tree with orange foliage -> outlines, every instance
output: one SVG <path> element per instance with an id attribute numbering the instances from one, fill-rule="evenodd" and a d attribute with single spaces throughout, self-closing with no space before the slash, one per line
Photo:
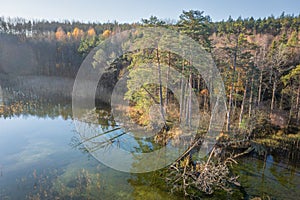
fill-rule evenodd
<path id="1" fill-rule="evenodd" d="M 80 29 L 77 27 L 75 27 L 72 33 L 72 35 L 77 41 L 77 39 L 81 39 L 84 35 L 84 31 Z"/>
<path id="2" fill-rule="evenodd" d="M 111 34 L 112 32 L 109 30 L 105 30 L 102 35 L 104 38 L 108 38 Z"/>
<path id="3" fill-rule="evenodd" d="M 55 34 L 56 39 L 60 41 L 64 41 L 66 38 L 66 34 L 62 27 L 58 27 L 58 28 Z"/>
<path id="4" fill-rule="evenodd" d="M 94 28 L 92 27 L 90 27 L 87 32 L 87 34 L 89 37 L 93 37 L 96 36 L 96 33 Z"/>

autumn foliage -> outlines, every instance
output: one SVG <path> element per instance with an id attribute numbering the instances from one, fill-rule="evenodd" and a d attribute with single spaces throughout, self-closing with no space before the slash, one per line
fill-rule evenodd
<path id="1" fill-rule="evenodd" d="M 58 28 L 55 34 L 56 39 L 60 41 L 64 41 L 66 38 L 66 34 L 62 27 L 58 27 Z"/>
<path id="2" fill-rule="evenodd" d="M 113 33 L 109 30 L 105 30 L 102 35 L 103 35 L 104 38 L 107 38 Z"/>
<path id="3" fill-rule="evenodd" d="M 72 33 L 72 35 L 77 41 L 77 39 L 81 39 L 84 35 L 84 31 L 80 29 L 77 27 L 75 27 Z"/>
<path id="4" fill-rule="evenodd" d="M 87 32 L 87 34 L 89 37 L 93 37 L 96 36 L 96 33 L 94 28 L 92 27 L 90 27 Z"/>

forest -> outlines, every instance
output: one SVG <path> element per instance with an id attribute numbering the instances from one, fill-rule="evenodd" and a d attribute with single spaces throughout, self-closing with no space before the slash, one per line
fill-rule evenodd
<path id="1" fill-rule="evenodd" d="M 74 80 L 83 61 L 93 49 L 102 43 L 108 38 L 124 31 L 144 27 L 161 27 L 173 30 L 189 37 L 201 45 L 212 57 L 223 79 L 226 95 L 227 110 L 225 123 L 222 131 L 217 138 L 218 145 L 214 147 L 206 162 L 201 164 L 193 162 L 192 155 L 194 148 L 201 139 L 202 130 L 199 130 L 199 140 L 194 142 L 190 149 L 170 167 L 171 169 L 169 181 L 175 190 L 179 190 L 192 198 L 199 194 L 193 192 L 195 188 L 210 195 L 216 187 L 226 190 L 229 182 L 238 186 L 235 177 L 229 177 L 228 166 L 235 163 L 234 159 L 255 150 L 260 155 L 263 150 L 258 145 L 264 145 L 272 150 L 285 154 L 295 160 L 299 159 L 299 155 L 294 155 L 300 148 L 300 15 L 296 16 L 283 13 L 278 17 L 271 16 L 263 18 L 240 18 L 234 19 L 229 16 L 227 20 L 215 22 L 202 11 L 195 10 L 183 11 L 176 21 L 163 20 L 153 16 L 148 19 L 142 19 L 139 23 L 121 24 L 117 22 L 97 23 L 83 23 L 76 21 L 66 21 L 28 20 L 21 18 L 0 18 L 0 74 L 12 77 L 18 80 L 18 76 L 27 77 L 38 76 L 67 78 Z M 111 82 L 115 83 L 122 75 L 128 72 L 130 78 L 127 83 L 128 89 L 124 98 L 130 101 L 130 107 L 128 113 L 137 124 L 153 129 L 157 126 L 152 120 L 149 114 L 151 105 L 156 104 L 160 105 L 158 111 L 162 116 L 164 123 L 163 128 L 153 139 L 159 144 L 165 144 L 179 134 L 177 124 L 183 120 L 185 124 L 191 124 L 194 115 L 209 116 L 211 103 L 209 99 L 209 87 L 190 61 L 167 51 L 162 51 L 157 48 L 133 52 L 123 55 L 114 63 L 112 71 L 116 74 Z M 183 95 L 177 100 L 168 86 L 148 84 L 137 91 L 131 90 L 135 82 L 140 82 L 144 78 L 134 68 L 146 62 L 156 63 L 158 67 L 164 64 L 167 68 L 158 69 L 159 76 L 168 76 L 170 67 L 183 74 L 187 82 L 181 77 L 173 81 L 178 84 Z M 200 113 L 194 113 L 192 107 L 192 91 L 196 94 L 198 100 Z M 212 154 L 222 154 L 225 158 L 212 162 Z M 224 147 L 239 153 L 234 155 L 223 152 Z M 211 170 L 204 173 L 196 173 L 205 167 Z M 207 122 L 203 121 L 203 129 L 207 128 Z M 211 174 L 218 174 L 218 180 Z M 200 182 L 200 177 L 207 181 Z"/>
<path id="2" fill-rule="evenodd" d="M 254 109 L 258 107 L 266 109 L 270 113 L 274 113 L 273 119 L 278 119 L 277 115 L 284 116 L 284 122 L 277 121 L 278 125 L 299 123 L 300 114 L 299 110 L 300 106 L 299 94 L 300 90 L 299 83 L 300 64 L 299 34 L 300 16 L 293 16 L 282 14 L 277 19 L 273 16 L 261 19 L 248 18 L 244 19 L 240 18 L 235 20 L 229 17 L 227 21 L 212 22 L 209 16 L 204 15 L 203 11 L 183 11 L 176 23 L 161 20 L 154 16 L 147 19 L 142 19 L 140 23 L 129 24 L 107 23 L 82 23 L 74 21 L 52 22 L 44 20 L 31 21 L 20 18 L 0 18 L 0 53 L 0 72 L 6 74 L 58 76 L 74 78 L 85 56 L 95 47 L 111 35 L 140 26 L 160 26 L 173 29 L 187 35 L 202 45 L 207 51 L 211 53 L 218 68 L 221 71 L 226 88 L 230 113 L 240 128 L 244 118 L 250 119 Z M 191 81 L 193 89 L 201 95 L 207 95 L 206 86 L 201 81 L 201 77 L 192 73 Z M 176 67 L 179 61 L 174 58 L 169 58 L 169 65 Z M 231 117 L 228 115 L 227 130 L 229 130 Z M 188 66 L 184 71 L 188 75 Z"/>

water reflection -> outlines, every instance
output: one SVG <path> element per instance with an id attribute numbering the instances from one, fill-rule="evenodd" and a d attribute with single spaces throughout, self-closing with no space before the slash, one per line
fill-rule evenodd
<path id="1" fill-rule="evenodd" d="M 162 190 L 159 186 L 154 184 L 150 186 L 151 180 L 158 179 L 154 175 L 148 181 L 146 175 L 137 175 L 119 172 L 104 166 L 88 154 L 85 154 L 84 141 L 79 139 L 72 120 L 70 100 L 62 98 L 46 98 L 32 94 L 26 95 L 11 88 L 6 88 L 2 90 L 4 95 L 3 104 L 0 111 L 0 199 L 95 199 L 141 199 L 147 194 L 148 199 L 176 199 L 177 197 L 169 194 L 167 190 Z M 110 113 L 105 107 L 97 110 L 96 123 L 89 125 L 94 126 L 95 134 L 105 133 L 112 129 L 119 130 Z M 136 182 L 141 176 L 145 176 L 142 182 Z M 122 141 L 116 142 L 117 138 L 111 140 L 121 145 Z M 113 131 L 111 136 L 118 133 Z"/>
<path id="2" fill-rule="evenodd" d="M 46 118 L 48 117 L 53 119 L 57 117 L 61 117 L 64 119 L 70 119 L 72 115 L 72 109 L 70 103 L 71 102 L 64 98 L 50 98 L 36 97 L 32 95 L 27 96 L 19 91 L 15 91 L 9 88 L 3 89 L 2 107 L 0 105 L 0 117 L 7 118 L 22 116 L 35 116 L 41 118 Z"/>
<path id="3" fill-rule="evenodd" d="M 125 173 L 113 170 L 100 163 L 87 153 L 84 142 L 98 138 L 104 133 L 109 140 L 95 143 L 95 148 L 109 148 L 109 145 L 115 145 L 128 151 L 148 152 L 161 147 L 150 140 L 140 140 L 133 137 L 128 137 L 113 119 L 109 108 L 103 107 L 95 110 L 96 115 L 89 115 L 94 123 L 89 123 L 93 130 L 94 138 L 87 138 L 83 141 L 76 131 L 72 119 L 72 112 L 70 100 L 61 96 L 49 97 L 26 94 L 8 87 L 2 90 L 3 98 L 0 110 L 0 199 L 102 199 L 182 199 L 181 194 L 177 196 L 169 193 L 168 187 L 165 183 L 163 170 L 149 173 L 135 174 Z M 247 198 L 268 196 L 277 199 L 294 199 L 300 195 L 300 181 L 299 166 L 289 165 L 282 158 L 269 155 L 264 161 L 254 157 L 240 160 L 237 171 L 241 177 L 240 181 L 245 189 Z M 205 198 L 212 199 L 224 199 L 227 195 L 211 196 Z M 132 144 L 126 147 L 126 143 Z"/>
<path id="4" fill-rule="evenodd" d="M 274 199 L 298 199 L 300 192 L 300 174 L 299 167 L 297 163 L 290 165 L 283 161 L 282 157 L 277 157 L 274 155 L 267 155 L 264 160 L 259 157 L 248 157 L 250 158 L 240 160 L 238 168 L 236 171 L 240 174 L 240 181 L 248 195 L 248 196 L 252 198 L 257 196 Z"/>

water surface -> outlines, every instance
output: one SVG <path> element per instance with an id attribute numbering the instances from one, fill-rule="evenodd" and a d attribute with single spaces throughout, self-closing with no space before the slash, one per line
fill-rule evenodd
<path id="1" fill-rule="evenodd" d="M 151 173 L 133 174 L 117 171 L 106 166 L 93 158 L 84 148 L 76 131 L 72 118 L 70 100 L 63 99 L 37 98 L 20 98 L 17 92 L 7 91 L 4 88 L 0 108 L 0 199 L 100 199 L 183 199 L 182 194 L 171 194 L 164 181 L 164 174 L 162 170 Z M 246 157 L 239 160 L 239 164 L 235 171 L 239 175 L 242 188 L 238 190 L 238 197 L 248 199 L 255 197 L 261 197 L 275 199 L 297 199 L 300 195 L 300 181 L 299 164 L 282 158 L 275 155 L 268 155 L 265 160 L 257 157 Z M 95 126 L 102 131 L 110 129 L 116 124 L 112 120 L 108 109 L 104 107 L 98 110 L 100 117 L 98 122 Z M 154 144 L 147 142 L 141 143 L 135 142 L 136 148 L 127 145 L 120 140 L 122 148 L 139 151 L 138 145 L 152 149 Z M 223 192 L 219 192 L 212 196 L 204 196 L 203 199 L 227 199 L 233 197 Z"/>

